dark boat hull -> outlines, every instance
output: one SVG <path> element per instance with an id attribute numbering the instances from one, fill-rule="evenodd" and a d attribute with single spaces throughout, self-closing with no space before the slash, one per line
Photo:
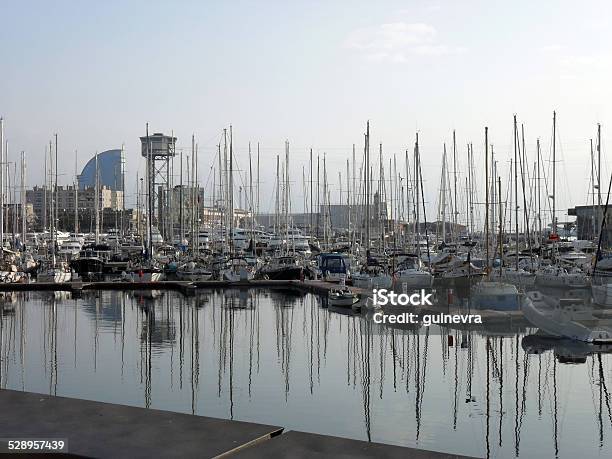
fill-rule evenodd
<path id="1" fill-rule="evenodd" d="M 290 268 L 286 268 L 275 270 L 270 270 L 263 273 L 264 277 L 271 280 L 300 280 L 303 275 L 303 267 L 292 267 Z"/>

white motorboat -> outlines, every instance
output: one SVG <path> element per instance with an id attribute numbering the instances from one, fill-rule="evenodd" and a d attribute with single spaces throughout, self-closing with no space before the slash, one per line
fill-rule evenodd
<path id="1" fill-rule="evenodd" d="M 330 306 L 343 307 L 351 307 L 358 302 L 359 299 L 357 294 L 353 293 L 347 286 L 342 288 L 332 289 L 328 292 L 328 303 Z"/>
<path id="2" fill-rule="evenodd" d="M 591 309 L 585 306 L 583 300 L 577 299 L 556 299 L 536 291 L 527 293 L 522 308 L 525 318 L 535 326 L 550 336 L 571 339 L 591 343 L 612 343 L 612 328 L 593 315 Z"/>
<path id="3" fill-rule="evenodd" d="M 71 237 L 64 241 L 59 249 L 58 254 L 66 258 L 70 259 L 78 255 L 81 250 L 83 244 L 82 243 L 80 238 L 75 236 L 71 236 Z"/>

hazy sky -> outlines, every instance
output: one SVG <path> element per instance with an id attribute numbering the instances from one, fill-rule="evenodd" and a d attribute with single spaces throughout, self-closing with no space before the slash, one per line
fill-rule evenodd
<path id="1" fill-rule="evenodd" d="M 465 170 L 465 143 L 473 142 L 477 161 L 482 162 L 483 126 L 489 125 L 490 139 L 504 168 L 511 155 L 513 113 L 525 124 L 528 152 L 532 162 L 536 137 L 541 137 L 545 157 L 550 153 L 552 110 L 558 110 L 559 152 L 559 207 L 586 202 L 590 169 L 588 142 L 601 122 L 604 158 L 611 119 L 612 85 L 612 2 L 540 1 L 307 1 L 140 2 L 132 1 L 3 1 L 1 6 L 0 49 L 0 115 L 4 116 L 10 161 L 23 149 L 27 155 L 29 184 L 42 183 L 44 147 L 55 132 L 59 133 L 61 182 L 72 182 L 75 149 L 80 167 L 96 152 L 126 144 L 129 193 L 133 194 L 136 171 L 144 169 L 138 143 L 148 121 L 152 132 L 174 132 L 186 152 L 193 132 L 200 146 L 200 175 L 205 181 L 223 128 L 232 123 L 239 167 L 246 169 L 248 141 L 261 142 L 262 180 L 262 210 L 271 208 L 275 155 L 283 152 L 285 138 L 291 142 L 291 169 L 296 207 L 301 207 L 302 166 L 308 167 L 308 149 L 327 157 L 332 190 L 355 142 L 361 153 L 366 119 L 372 122 L 372 146 L 384 143 L 385 163 L 394 152 L 403 160 L 404 150 L 412 147 L 417 129 L 420 133 L 427 200 L 437 202 L 443 141 L 450 143 L 453 128 L 457 131 L 462 175 Z"/>

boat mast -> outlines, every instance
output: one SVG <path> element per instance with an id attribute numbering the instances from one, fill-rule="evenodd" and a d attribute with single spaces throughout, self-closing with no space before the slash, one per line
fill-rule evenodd
<path id="1" fill-rule="evenodd" d="M 147 258 L 152 260 L 153 254 L 152 230 L 153 224 L 153 194 L 154 190 L 152 189 L 154 186 L 153 182 L 152 148 L 149 136 L 148 123 L 146 123 L 147 151 L 147 186 L 146 190 L 147 194 Z"/>
<path id="2" fill-rule="evenodd" d="M 233 129 L 231 124 L 230 126 L 230 135 L 229 139 L 230 143 L 229 148 L 229 180 L 228 184 L 229 188 L 228 192 L 229 194 L 229 206 L 230 226 L 229 231 L 230 239 L 231 247 L 230 245 L 231 254 L 234 255 L 234 242 L 233 237 L 234 219 L 233 186 Z"/>
<path id="3" fill-rule="evenodd" d="M 420 165 L 419 150 L 418 133 L 417 131 L 416 136 L 414 151 L 414 157 L 415 165 L 414 169 L 415 181 L 414 179 L 415 187 L 415 226 L 416 242 L 417 254 L 420 258 L 420 207 L 419 175 Z"/>
<path id="4" fill-rule="evenodd" d="M 515 208 L 515 233 L 516 239 L 515 244 L 516 254 L 515 267 L 518 272 L 519 266 L 519 233 L 518 212 L 519 208 L 518 197 L 518 154 L 517 150 L 518 144 L 518 138 L 517 119 L 515 113 L 514 118 L 514 186 Z M 501 205 L 501 196 L 500 198 L 500 207 Z M 500 213 L 500 221 L 501 219 L 501 211 Z M 500 234 L 501 237 L 501 231 Z"/>
<path id="5" fill-rule="evenodd" d="M 141 217 L 140 198 L 139 177 L 139 173 L 137 170 L 136 181 L 136 198 L 137 220 L 137 232 L 139 237 L 141 237 L 141 227 L 140 229 L 141 221 Z"/>
<path id="6" fill-rule="evenodd" d="M 75 149 L 75 172 L 73 185 L 75 198 L 74 226 L 75 237 L 79 231 L 78 208 L 78 186 L 77 173 L 78 153 Z"/>
<path id="7" fill-rule="evenodd" d="M 591 183 L 592 189 L 591 193 L 592 197 L 591 202 L 592 200 L 593 217 L 592 221 L 593 225 L 592 232 L 593 230 L 593 238 L 595 237 L 597 225 L 597 220 L 595 210 L 595 191 L 597 187 L 595 184 L 594 161 L 595 160 L 594 155 L 593 145 L 593 141 L 594 140 L 590 139 L 590 147 L 591 169 Z"/>
<path id="8" fill-rule="evenodd" d="M 357 201 L 356 178 L 356 161 L 355 144 L 353 144 L 352 159 L 352 187 L 351 192 L 352 200 L 351 198 L 353 216 L 354 226 L 357 221 L 358 216 L 357 213 Z M 356 237 L 356 228 L 353 228 L 352 240 L 351 249 L 352 253 Z M 348 235 L 351 237 L 351 234 Z"/>
<path id="9" fill-rule="evenodd" d="M 599 122 L 597 125 L 597 146 L 598 164 L 597 168 L 598 196 L 598 206 L 602 206 L 601 189 L 601 125 Z"/>
<path id="10" fill-rule="evenodd" d="M 556 194 L 555 196 L 556 188 L 556 111 L 553 111 L 553 143 L 552 147 L 553 159 L 552 189 L 552 234 L 555 235 L 557 234 L 556 216 Z"/>
<path id="11" fill-rule="evenodd" d="M 352 221 L 351 217 L 352 207 L 350 201 L 350 187 L 351 179 L 350 172 L 349 159 L 347 159 L 346 164 L 347 180 L 346 178 L 347 198 L 346 202 L 348 213 L 347 211 L 348 217 L 348 239 L 350 244 L 351 231 Z M 342 200 L 342 193 L 341 198 Z"/>
<path id="12" fill-rule="evenodd" d="M 382 210 L 383 194 L 386 194 L 384 185 L 385 183 L 384 170 L 382 153 L 382 142 L 379 145 L 379 173 L 378 190 L 377 211 L 377 219 L 380 226 L 380 246 L 381 253 L 384 253 L 385 247 L 385 234 L 386 226 L 382 220 Z M 386 217 L 386 208 L 385 210 L 385 219 Z"/>
<path id="13" fill-rule="evenodd" d="M 470 240 L 473 235 L 474 231 L 474 167 L 473 148 L 473 144 L 469 142 L 468 146 L 469 160 L 468 158 L 469 166 L 468 164 L 469 169 L 468 173 L 469 183 L 469 204 L 470 236 Z"/>
<path id="14" fill-rule="evenodd" d="M 602 124 L 598 123 L 597 128 L 597 154 L 598 158 L 597 175 L 598 202 L 598 209 L 597 214 L 598 216 L 602 214 L 601 205 L 602 205 L 601 190 L 601 125 Z"/>
<path id="15" fill-rule="evenodd" d="M 259 192 L 260 190 L 260 145 L 258 141 L 257 146 L 257 184 L 256 182 L 257 188 L 257 194 L 256 211 L 256 215 L 259 216 L 260 196 Z"/>
<path id="16" fill-rule="evenodd" d="M 191 152 L 191 173 L 190 182 L 191 180 L 190 195 L 191 208 L 190 219 L 190 228 L 192 252 L 192 256 L 197 257 L 199 250 L 197 239 L 196 230 L 196 211 L 195 207 L 196 197 L 195 170 L 195 159 L 196 155 L 195 144 L 195 134 L 192 133 Z"/>
<path id="17" fill-rule="evenodd" d="M 122 142 L 121 149 L 121 183 L 122 194 L 121 205 L 121 212 L 120 216 L 121 226 L 121 236 L 124 237 L 125 235 L 125 199 L 126 195 L 125 186 L 125 156 L 124 145 Z"/>
<path id="18" fill-rule="evenodd" d="M 453 219 L 453 232 L 457 230 L 458 209 L 457 196 L 457 167 L 456 144 L 456 134 L 454 129 L 453 132 L 453 152 L 454 184 L 454 198 L 453 205 L 454 203 Z"/>
<path id="19" fill-rule="evenodd" d="M 442 172 L 441 176 L 440 205 L 440 211 L 442 222 L 442 232 L 441 237 L 443 245 L 446 243 L 446 200 L 447 166 L 447 162 L 446 145 L 444 142 L 443 151 Z"/>
<path id="20" fill-rule="evenodd" d="M 279 160 L 279 155 L 277 155 L 276 160 L 276 177 L 275 210 L 274 231 L 276 236 L 280 236 L 279 217 L 280 193 L 280 189 Z"/>
<path id="21" fill-rule="evenodd" d="M 180 185 L 179 186 L 179 199 L 180 203 L 179 212 L 179 226 L 180 240 L 180 244 L 184 244 L 183 243 L 185 237 L 184 228 L 183 212 L 184 208 L 183 183 L 183 152 L 181 148 L 180 155 L 180 162 L 179 181 Z M 214 185 L 213 187 L 213 195 L 214 193 Z"/>
<path id="22" fill-rule="evenodd" d="M 4 146 L 4 123 L 3 118 L 0 118 L 0 254 L 2 254 L 4 249 L 4 157 L 5 153 Z"/>
<path id="23" fill-rule="evenodd" d="M 58 163 L 58 137 L 57 133 L 54 135 L 55 139 L 55 167 L 54 182 L 52 198 L 52 225 L 53 229 L 52 234 L 52 244 L 53 254 L 52 258 L 54 268 L 56 263 L 56 253 L 55 249 L 56 233 L 57 211 L 57 206 L 55 201 L 57 198 L 57 192 L 58 170 L 57 161 Z"/>
<path id="24" fill-rule="evenodd" d="M 498 188 L 499 210 L 499 239 L 500 261 L 500 269 L 499 273 L 501 278 L 503 271 L 503 224 L 502 211 L 503 213 L 502 205 L 501 182 L 501 177 L 498 177 Z M 517 255 L 517 261 L 518 259 L 518 253 Z"/>
<path id="25" fill-rule="evenodd" d="M 21 190 L 20 194 L 21 202 L 21 235 L 22 245 L 24 245 L 26 240 L 27 223 L 26 218 L 26 187 L 25 182 L 26 168 L 25 153 L 23 150 L 21 153 Z"/>
<path id="26" fill-rule="evenodd" d="M 369 147 L 370 125 L 368 120 L 366 125 L 365 146 L 365 180 L 366 222 L 366 261 L 369 257 L 370 249 L 370 225 L 371 221 L 370 212 L 370 184 Z"/>
<path id="27" fill-rule="evenodd" d="M 529 219 L 529 215 L 527 203 L 525 185 L 525 172 L 523 169 L 523 164 L 526 170 L 528 168 L 527 161 L 525 143 L 524 126 L 525 125 L 521 124 L 521 145 L 522 143 L 521 179 L 523 198 L 525 233 L 527 236 L 527 245 L 529 250 L 530 258 L 531 263 L 533 264 L 533 249 L 532 244 L 531 231 Z M 517 270 L 518 268 L 518 261 L 517 263 Z M 517 260 L 518 258 L 518 252 L 517 254 Z"/>
<path id="28" fill-rule="evenodd" d="M 310 191 L 309 212 L 310 229 L 310 238 L 313 234 L 313 159 L 312 148 L 310 148 L 310 181 L 309 185 Z"/>
<path id="29" fill-rule="evenodd" d="M 285 231 L 287 243 L 289 245 L 289 226 L 290 200 L 289 177 L 289 142 L 290 141 L 286 140 L 285 145 L 285 172 L 284 207 Z M 295 237 L 292 230 L 291 235 L 293 249 L 293 253 L 295 253 Z M 287 255 L 289 254 L 289 247 L 287 244 Z"/>
<path id="30" fill-rule="evenodd" d="M 485 126 L 485 249 L 486 253 L 485 264 L 487 272 L 488 274 L 489 266 L 489 202 L 489 183 L 488 146 L 488 127 Z"/>
<path id="31" fill-rule="evenodd" d="M 324 152 L 323 161 L 323 221 L 323 235 L 324 245 L 328 246 L 327 221 L 329 200 L 328 199 L 328 185 L 327 180 L 326 159 L 326 155 Z"/>
<path id="32" fill-rule="evenodd" d="M 44 173 L 43 196 L 43 224 L 42 228 L 43 232 L 47 229 L 47 224 L 48 202 L 48 197 L 47 193 L 48 183 L 47 155 L 47 147 L 45 144 L 44 167 Z"/>
<path id="33" fill-rule="evenodd" d="M 540 174 L 541 170 L 540 161 L 540 140 L 541 139 L 537 138 L 537 194 L 538 216 L 538 247 L 541 248 L 542 236 L 542 229 L 541 208 L 541 200 L 540 179 L 541 181 Z"/>
<path id="34" fill-rule="evenodd" d="M 99 211 L 100 213 L 99 202 L 99 170 L 98 157 L 98 153 L 96 150 L 95 159 L 95 174 L 94 197 L 94 201 L 95 223 L 95 243 L 99 245 L 100 228 Z"/>
<path id="35" fill-rule="evenodd" d="M 249 204 L 249 208 L 251 219 L 251 241 L 252 253 L 255 254 L 256 252 L 256 245 L 254 237 L 254 217 L 253 194 L 252 160 L 251 147 L 251 142 L 249 142 Z"/>

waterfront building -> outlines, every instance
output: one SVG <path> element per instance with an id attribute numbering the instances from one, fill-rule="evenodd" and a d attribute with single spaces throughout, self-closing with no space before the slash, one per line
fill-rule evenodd
<path id="1" fill-rule="evenodd" d="M 123 186 L 122 149 L 111 149 L 97 154 L 97 164 L 99 180 L 99 186 L 116 191 L 123 191 Z M 80 191 L 91 187 L 95 187 L 96 154 L 86 164 L 78 177 L 78 183 Z"/>
<path id="2" fill-rule="evenodd" d="M 58 218 L 64 213 L 74 216 L 75 206 L 78 198 L 78 209 L 79 213 L 84 213 L 91 212 L 95 207 L 95 188 L 91 187 L 81 190 L 77 190 L 73 185 L 67 186 L 58 186 L 56 191 L 54 200 L 57 207 Z M 32 209 L 37 226 L 42 228 L 47 221 L 50 214 L 51 204 L 52 188 L 43 186 L 36 186 L 26 192 L 26 202 L 32 205 Z M 120 211 L 124 210 L 124 206 L 123 191 L 110 189 L 104 185 L 98 190 L 99 208 L 103 212 L 107 209 L 114 211 Z"/>

